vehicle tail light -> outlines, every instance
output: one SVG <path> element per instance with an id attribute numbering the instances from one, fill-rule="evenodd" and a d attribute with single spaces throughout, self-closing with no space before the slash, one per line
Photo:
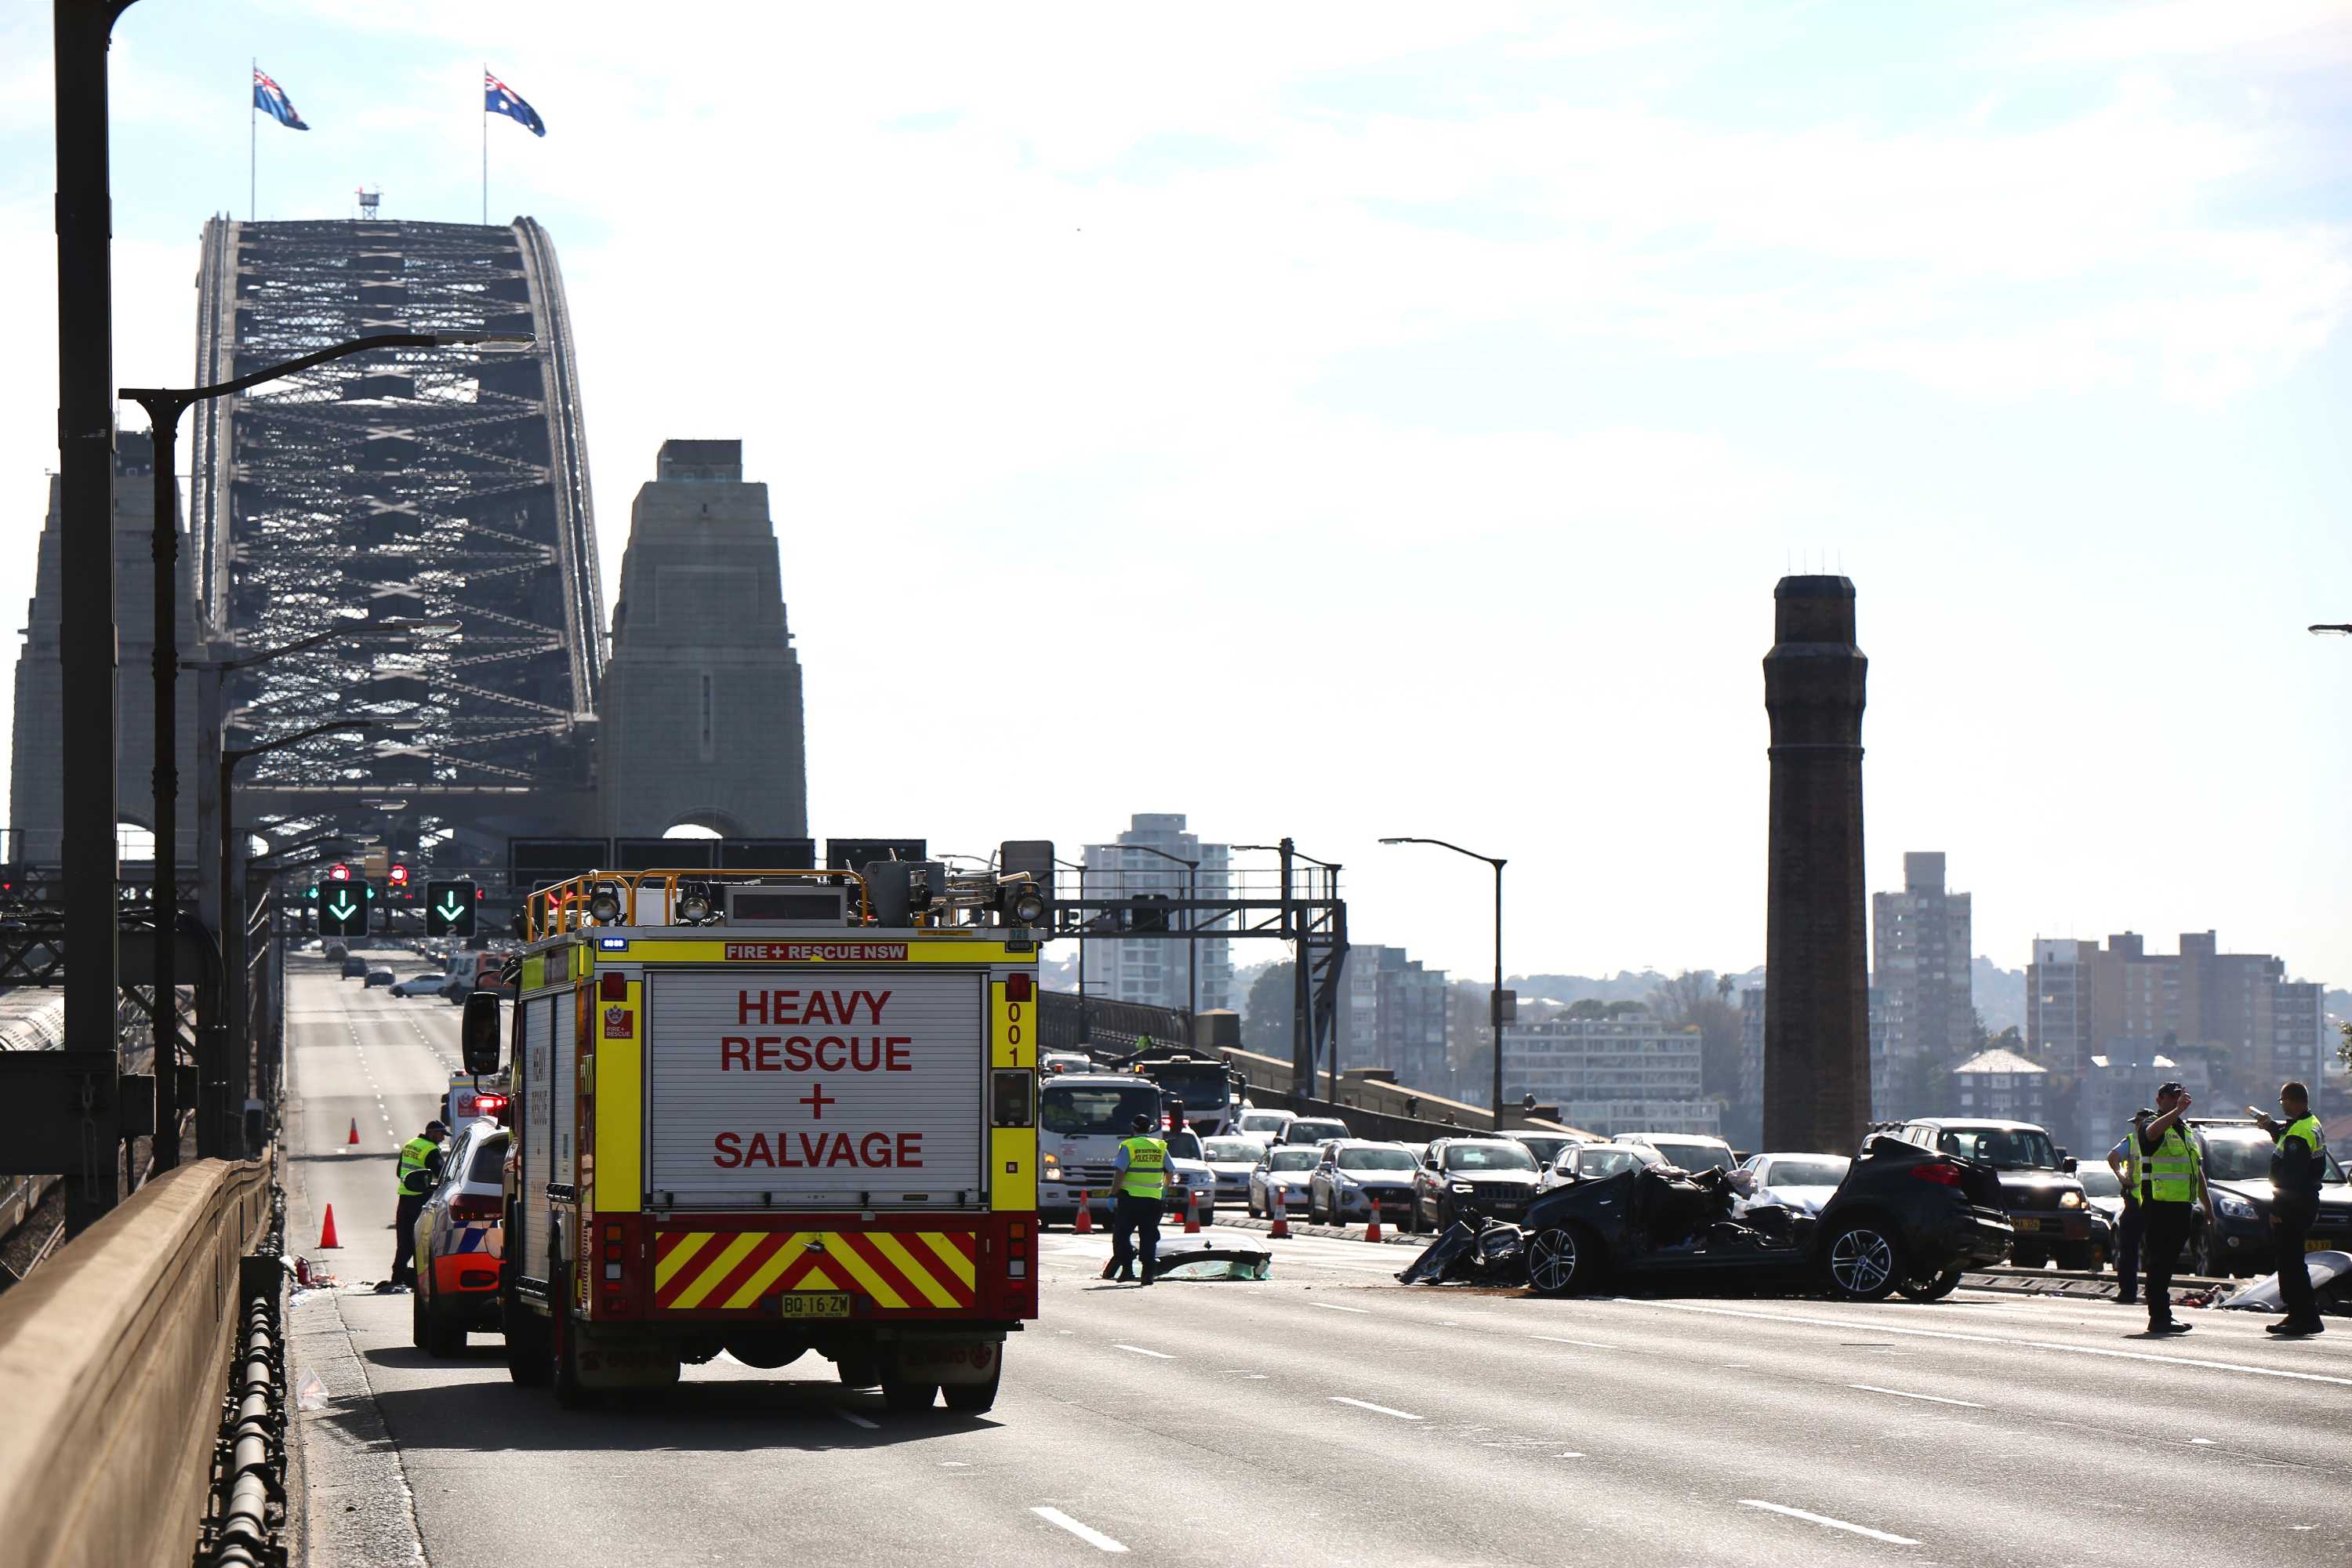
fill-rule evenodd
<path id="1" fill-rule="evenodd" d="M 1016 973 L 1007 976 L 1005 983 L 1005 995 L 1008 1002 L 1019 1003 L 1031 1001 L 1034 985 L 1034 976 L 1024 973 Z"/>
<path id="2" fill-rule="evenodd" d="M 459 1195 L 452 1199 L 447 1209 L 448 1217 L 454 1221 L 476 1222 L 495 1221 L 501 1217 L 502 1203 L 499 1197 L 485 1195 Z"/>
<path id="3" fill-rule="evenodd" d="M 495 1118 L 505 1110 L 509 1102 L 507 1096 L 484 1092 L 477 1097 L 477 1112 L 478 1116 Z"/>
<path id="4" fill-rule="evenodd" d="M 1946 1162 L 1936 1162 L 1915 1166 L 1910 1173 L 1913 1178 L 1948 1186 L 1958 1187 L 1963 1184 L 1963 1173 L 1958 1165 Z"/>

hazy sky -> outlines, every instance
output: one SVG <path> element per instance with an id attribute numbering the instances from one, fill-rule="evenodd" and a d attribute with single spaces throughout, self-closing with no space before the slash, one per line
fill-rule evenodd
<path id="1" fill-rule="evenodd" d="M 202 220 L 247 208 L 249 58 L 258 56 L 314 130 L 258 129 L 262 217 L 346 217 L 356 184 L 382 185 L 386 216 L 477 221 L 484 61 L 536 105 L 550 135 L 489 125 L 492 215 L 534 214 L 557 241 L 577 333 L 610 596 L 633 496 L 665 437 L 738 437 L 772 494 L 807 689 L 812 829 L 981 849 L 1004 837 L 1100 839 L 1137 810 L 1180 810 L 1217 838 L 1277 837 L 1347 864 L 1352 932 L 1475 973 L 1491 940 L 1484 868 L 1377 836 L 1433 834 L 1508 857 L 1513 971 L 1750 965 L 1763 954 L 1766 742 L 1760 673 L 1777 576 L 1824 562 L 1855 579 L 1871 673 L 1866 773 L 1872 886 L 1898 886 L 1903 850 L 1941 847 L 1975 902 L 1978 950 L 2021 965 L 2032 935 L 2219 928 L 2224 946 L 2280 952 L 2302 976 L 2350 979 L 2352 646 L 2301 628 L 2352 616 L 2345 312 L 2352 296 L 2352 20 L 2338 4 L 969 7 L 142 0 L 117 30 L 114 145 L 119 384 L 185 381 Z M 0 279 L 23 310 L 0 398 L 0 599 L 25 604 L 55 444 L 47 7 L 16 5 L 0 25 Z"/>

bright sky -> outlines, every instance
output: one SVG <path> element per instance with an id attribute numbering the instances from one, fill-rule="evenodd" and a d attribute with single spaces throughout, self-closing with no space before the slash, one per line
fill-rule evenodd
<path id="1" fill-rule="evenodd" d="M 550 135 L 489 125 L 490 212 L 537 216 L 557 241 L 577 333 L 610 593 L 634 496 L 665 437 L 738 437 L 772 494 L 807 688 L 813 828 L 982 848 L 1009 836 L 1100 840 L 1138 810 L 1183 810 L 1211 837 L 1298 843 L 1348 867 L 1351 932 L 1475 974 L 1490 943 L 1486 869 L 1380 834 L 1429 834 L 1508 857 L 1512 971 L 1748 966 L 1763 954 L 1766 744 L 1760 671 L 1778 575 L 1823 563 L 1854 578 L 1872 672 L 1866 781 L 1872 886 L 1898 887 L 1904 849 L 1941 848 L 1975 904 L 1978 949 L 2019 966 L 2032 935 L 2220 929 L 2224 947 L 2280 952 L 2302 976 L 2350 978 L 2352 644 L 2306 637 L 2306 622 L 2352 619 L 2345 314 L 2352 295 L 2352 21 L 2342 3 L 1987 5 L 910 7 L 449 0 L 142 0 L 117 30 L 114 142 L 119 384 L 185 381 L 202 220 L 247 206 L 248 60 L 257 55 L 314 130 L 258 129 L 261 216 L 342 217 L 364 181 L 396 218 L 478 218 L 483 62 L 537 107 Z M 0 280 L 24 307 L 0 402 L 0 600 L 24 605 L 55 446 L 47 6 L 15 6 L 0 35 Z"/>

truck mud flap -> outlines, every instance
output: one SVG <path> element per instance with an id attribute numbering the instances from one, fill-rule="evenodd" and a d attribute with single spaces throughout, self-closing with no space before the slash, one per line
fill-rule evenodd
<path id="1" fill-rule="evenodd" d="M 1003 1352 L 1003 1334 L 996 1332 L 962 1335 L 909 1335 L 899 1338 L 885 1351 L 896 1363 L 896 1378 L 900 1381 L 953 1385 L 984 1385 L 997 1376 Z"/>

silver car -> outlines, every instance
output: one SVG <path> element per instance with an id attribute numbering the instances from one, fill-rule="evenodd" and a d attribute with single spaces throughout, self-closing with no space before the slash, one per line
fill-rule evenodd
<path id="1" fill-rule="evenodd" d="M 1251 1215 L 1272 1215 L 1274 1193 L 1278 1188 L 1282 1193 L 1286 1215 L 1307 1215 L 1308 1184 L 1320 1158 L 1317 1150 L 1311 1146 L 1277 1144 L 1266 1150 L 1250 1173 L 1247 1203 Z"/>
<path id="2" fill-rule="evenodd" d="M 1412 1208 L 1414 1177 L 1420 1166 L 1412 1151 L 1402 1144 L 1357 1140 L 1335 1140 L 1323 1144 L 1308 1184 L 1308 1217 L 1336 1224 L 1370 1217 L 1376 1211 L 1383 1219 L 1404 1225 Z"/>
<path id="3" fill-rule="evenodd" d="M 1265 1146 L 1253 1137 L 1221 1135 L 1202 1140 L 1204 1161 L 1213 1173 L 1217 1204 L 1243 1205 L 1248 1200 L 1251 1176 Z"/>

